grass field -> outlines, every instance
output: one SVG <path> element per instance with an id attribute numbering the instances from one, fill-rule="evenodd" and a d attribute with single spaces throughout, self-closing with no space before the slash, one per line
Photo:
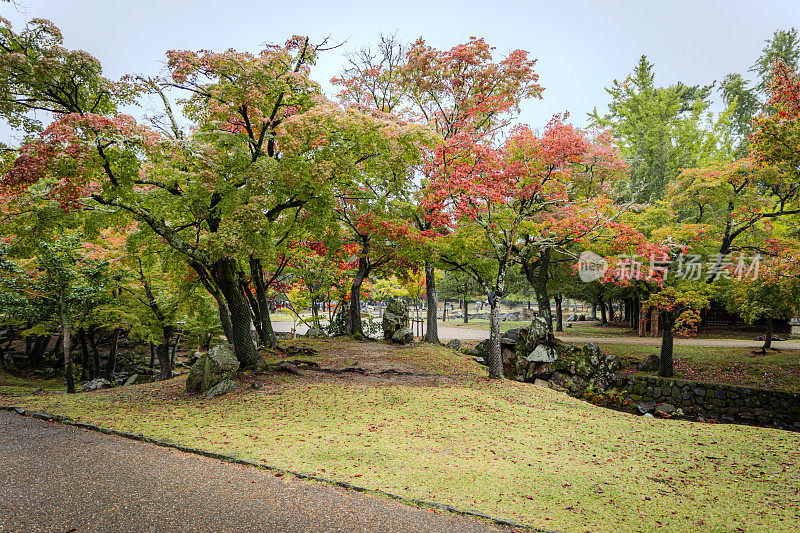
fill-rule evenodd
<path id="1" fill-rule="evenodd" d="M 52 379 L 46 380 L 15 376 L 0 370 L 0 397 L 5 396 L 11 396 L 28 395 L 39 389 L 51 392 L 56 392 L 64 389 L 64 385 L 61 379 Z"/>
<path id="2" fill-rule="evenodd" d="M 114 428 L 172 440 L 257 461 L 418 498 L 473 509 L 544 528 L 565 531 L 730 531 L 792 531 L 800 519 L 800 435 L 781 430 L 644 418 L 596 407 L 552 390 L 510 381 L 487 380 L 484 369 L 463 355 L 428 345 L 400 348 L 384 344 L 325 339 L 297 341 L 320 350 L 320 355 L 307 357 L 330 369 L 358 366 L 366 372 L 333 374 L 304 370 L 302 377 L 284 374 L 242 375 L 240 391 L 207 401 L 184 392 L 184 378 L 75 395 L 43 393 L 24 397 L 0 398 L 3 403 L 56 413 Z"/>
<path id="3" fill-rule="evenodd" d="M 600 325 L 597 321 L 583 322 L 575 322 L 569 323 L 565 321 L 562 335 L 569 336 L 608 337 L 634 337 L 638 335 L 637 331 L 623 325 Z M 764 333 L 758 327 L 742 326 L 735 327 L 707 327 L 691 338 L 700 339 L 734 339 L 751 340 Z M 438 324 L 451 327 L 463 327 L 488 331 L 490 327 L 489 321 L 481 319 L 472 319 L 465 325 L 461 319 L 452 319 Z M 501 322 L 502 331 L 519 327 L 525 327 L 530 324 L 530 320 L 524 321 L 513 321 Z M 783 338 L 786 334 L 780 333 Z"/>
<path id="4" fill-rule="evenodd" d="M 766 355 L 756 354 L 752 348 L 688 346 L 674 346 L 675 377 L 681 379 L 787 391 L 800 392 L 800 350 L 769 351 Z M 629 371 L 633 371 L 644 356 L 659 353 L 660 347 L 625 344 L 599 343 L 602 349 L 619 357 L 623 362 Z"/>
<path id="5" fill-rule="evenodd" d="M 450 327 L 461 327 L 470 329 L 489 330 L 490 328 L 490 321 L 485 319 L 472 319 L 466 324 L 460 319 L 453 319 L 445 322 L 439 322 L 439 325 Z M 505 331 L 521 327 L 528 327 L 532 321 L 528 320 L 526 321 L 506 321 L 500 322 L 501 331 Z"/>

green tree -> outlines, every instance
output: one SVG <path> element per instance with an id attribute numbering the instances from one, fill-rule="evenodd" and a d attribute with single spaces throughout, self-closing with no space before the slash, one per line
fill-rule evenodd
<path id="1" fill-rule="evenodd" d="M 706 131 L 702 128 L 712 86 L 688 85 L 681 83 L 662 88 L 655 84 L 653 66 L 643 54 L 631 75 L 622 81 L 614 80 L 612 86 L 606 90 L 611 97 L 608 112 L 602 116 L 596 109 L 588 115 L 592 125 L 608 129 L 613 137 L 620 142 L 624 158 L 629 163 L 631 179 L 627 193 L 630 198 L 638 202 L 645 202 L 661 198 L 667 185 L 678 173 L 681 168 L 688 168 L 696 166 L 708 141 Z"/>
<path id="2" fill-rule="evenodd" d="M 773 82 L 773 69 L 777 63 L 782 63 L 796 70 L 800 58 L 800 39 L 796 28 L 791 28 L 787 30 L 776 30 L 771 39 L 764 40 L 766 44 L 761 54 L 749 71 L 754 73 L 757 77 L 758 81 L 756 88 L 761 94 L 768 94 Z"/>
<path id="3" fill-rule="evenodd" d="M 470 299 L 479 295 L 481 288 L 475 281 L 473 277 L 460 271 L 449 271 L 445 270 L 438 282 L 439 292 L 440 296 L 446 299 L 458 299 L 461 303 L 461 307 L 463 310 L 463 321 L 466 325 L 469 321 L 469 314 L 468 303 Z M 516 293 L 516 290 L 511 290 Z"/>
<path id="4" fill-rule="evenodd" d="M 3 293 L 16 293 L 15 303 L 25 305 L 27 300 L 37 307 L 49 309 L 59 324 L 62 342 L 64 368 L 68 393 L 75 393 L 72 353 L 72 336 L 76 318 L 81 308 L 88 301 L 96 298 L 107 290 L 108 278 L 105 274 L 107 270 L 107 263 L 90 259 L 85 255 L 83 247 L 83 235 L 78 232 L 70 232 L 62 235 L 50 235 L 36 242 L 35 256 L 16 262 L 12 267 L 6 266 L 6 274 L 0 280 L 3 286 Z"/>

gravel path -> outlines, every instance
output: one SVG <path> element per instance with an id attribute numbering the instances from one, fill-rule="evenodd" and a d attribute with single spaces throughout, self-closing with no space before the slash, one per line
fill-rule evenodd
<path id="1" fill-rule="evenodd" d="M 579 336 L 559 334 L 558 338 L 567 343 L 580 344 L 590 343 L 607 344 L 619 344 L 660 346 L 661 338 L 622 336 Z M 763 341 L 740 339 L 679 339 L 675 338 L 673 343 L 677 346 L 735 347 L 754 348 L 759 348 L 763 345 Z M 489 335 L 489 330 L 472 329 L 464 327 L 453 327 L 438 325 L 438 336 L 443 339 L 478 340 L 488 339 Z M 800 349 L 800 341 L 775 341 L 772 347 L 788 349 Z M 276 331 L 289 332 L 293 326 L 291 322 L 276 322 L 272 324 Z M 300 325 L 297 329 L 298 334 L 304 334 L 308 327 Z"/>
<path id="2" fill-rule="evenodd" d="M 277 477 L 270 471 L 222 462 L 153 445 L 30 418 L 2 411 L 0 415 L 0 531 L 5 532 L 286 532 L 425 531 L 436 532 L 453 531 L 464 532 L 511 531 L 480 521 L 407 505 L 391 500 L 287 476 Z"/>

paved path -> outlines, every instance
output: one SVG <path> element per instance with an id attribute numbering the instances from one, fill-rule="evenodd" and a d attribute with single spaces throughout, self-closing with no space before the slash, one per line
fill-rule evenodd
<path id="1" fill-rule="evenodd" d="M 387 499 L 286 476 L 278 477 L 266 470 L 227 463 L 148 444 L 0 411 L 0 532 L 36 532 L 257 532 L 452 531 L 464 532 L 509 531 L 480 521 L 406 505 Z"/>
<path id="2" fill-rule="evenodd" d="M 558 338 L 565 342 L 575 344 L 595 343 L 600 344 L 619 344 L 660 346 L 661 338 L 621 336 L 579 336 L 560 334 Z M 674 339 L 674 345 L 679 346 L 732 347 L 759 348 L 763 345 L 763 341 L 740 339 Z M 444 326 L 440 324 L 438 328 L 439 337 L 443 339 L 481 340 L 489 338 L 489 331 L 464 327 L 456 327 Z M 774 341 L 772 347 L 788 349 L 800 349 L 800 341 Z M 292 323 L 286 322 L 274 322 L 273 326 L 276 331 L 288 332 L 293 327 Z M 297 328 L 298 334 L 304 334 L 308 327 L 301 325 Z"/>

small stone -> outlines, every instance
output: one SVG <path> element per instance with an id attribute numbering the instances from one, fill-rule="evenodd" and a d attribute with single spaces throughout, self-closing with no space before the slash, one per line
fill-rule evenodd
<path id="1" fill-rule="evenodd" d="M 677 410 L 673 404 L 667 403 L 661 403 L 656 409 L 654 413 L 662 417 L 669 418 L 676 414 Z"/>
<path id="2" fill-rule="evenodd" d="M 461 348 L 461 341 L 458 339 L 451 339 L 446 345 L 446 347 L 450 349 L 455 351 L 459 351 Z"/>
<path id="3" fill-rule="evenodd" d="M 653 412 L 655 410 L 656 404 L 655 402 L 640 402 L 636 407 L 640 414 L 645 414 Z"/>
<path id="4" fill-rule="evenodd" d="M 549 388 L 549 385 L 547 381 L 540 379 L 537 378 L 534 382 L 534 386 L 544 387 Z"/>
<path id="5" fill-rule="evenodd" d="M 642 416 L 649 418 L 654 418 L 654 415 L 650 413 L 646 413 Z"/>

